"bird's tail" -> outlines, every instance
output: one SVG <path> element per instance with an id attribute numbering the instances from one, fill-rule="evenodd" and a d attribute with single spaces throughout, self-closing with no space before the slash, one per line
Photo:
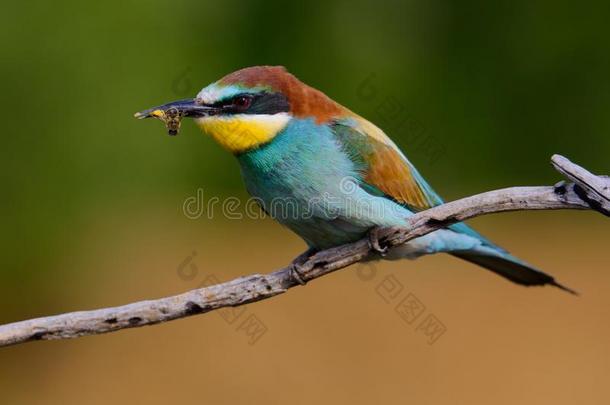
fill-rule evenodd
<path id="1" fill-rule="evenodd" d="M 577 292 L 559 283 L 551 276 L 525 263 L 509 254 L 505 254 L 496 256 L 487 254 L 469 251 L 455 251 L 450 254 L 483 267 L 518 284 L 529 286 L 533 286 L 552 285 L 570 293 L 577 295 Z"/>
<path id="2" fill-rule="evenodd" d="M 551 285 L 573 294 L 577 294 L 577 292 L 560 284 L 551 276 L 543 272 L 515 257 L 496 245 L 487 240 L 465 224 L 461 223 L 450 227 L 455 231 L 473 236 L 482 241 L 482 246 L 473 250 L 459 251 L 460 250 L 449 252 L 453 255 L 460 258 L 483 267 L 515 283 L 527 286 L 534 286 Z"/>

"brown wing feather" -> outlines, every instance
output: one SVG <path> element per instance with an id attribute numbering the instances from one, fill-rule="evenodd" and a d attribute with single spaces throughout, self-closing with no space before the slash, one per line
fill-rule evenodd
<path id="1" fill-rule="evenodd" d="M 423 210 L 431 206 L 422 189 L 418 184 L 412 173 L 411 169 L 396 150 L 384 144 L 377 146 L 374 154 L 370 156 L 369 169 L 366 173 L 365 177 L 365 181 L 377 188 L 400 203 Z"/>
<path id="2" fill-rule="evenodd" d="M 357 155 L 358 160 L 364 163 L 364 181 L 394 200 L 415 210 L 423 210 L 442 203 L 440 198 L 423 179 L 412 165 L 383 131 L 365 119 L 350 112 L 348 118 L 340 120 L 338 125 L 345 126 L 348 130 L 339 130 L 335 132 L 342 139 L 349 153 Z"/>

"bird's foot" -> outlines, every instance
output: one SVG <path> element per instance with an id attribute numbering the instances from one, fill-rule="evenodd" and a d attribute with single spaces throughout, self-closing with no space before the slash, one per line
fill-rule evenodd
<path id="1" fill-rule="evenodd" d="M 290 275 L 297 283 L 304 286 L 307 282 L 304 275 L 303 266 L 307 261 L 316 251 L 315 249 L 309 249 L 301 254 L 296 258 L 293 261 L 290 266 Z"/>
<path id="2" fill-rule="evenodd" d="M 301 285 L 305 285 L 306 283 L 301 269 L 301 265 L 300 265 L 296 263 L 292 263 L 291 265 L 290 272 L 291 278 L 294 279 L 297 283 Z"/>
<path id="3" fill-rule="evenodd" d="M 370 249 L 374 251 L 382 256 L 386 255 L 388 251 L 388 247 L 382 247 L 380 243 L 379 237 L 379 233 L 381 229 L 380 227 L 375 227 L 370 230 L 368 234 L 368 240 Z"/>

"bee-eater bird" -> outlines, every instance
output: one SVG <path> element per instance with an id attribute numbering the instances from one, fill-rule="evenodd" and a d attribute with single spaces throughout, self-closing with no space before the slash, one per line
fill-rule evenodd
<path id="1" fill-rule="evenodd" d="M 399 227 L 405 225 L 405 219 L 417 212 L 442 204 L 443 200 L 433 190 L 397 146 L 380 128 L 299 80 L 281 66 L 256 66 L 236 71 L 202 89 L 195 98 L 166 104 L 136 114 L 137 118 L 160 117 L 170 110 L 174 117 L 192 117 L 197 125 L 237 158 L 248 192 L 258 200 L 263 210 L 304 239 L 311 252 L 359 240 L 380 227 Z M 386 259 L 414 258 L 439 252 L 446 252 L 490 270 L 516 283 L 528 286 L 549 284 L 573 292 L 559 284 L 550 276 L 522 261 L 480 235 L 464 223 L 457 223 L 408 242 L 389 251 Z M 176 133 L 180 121 L 171 120 L 170 134 Z"/>

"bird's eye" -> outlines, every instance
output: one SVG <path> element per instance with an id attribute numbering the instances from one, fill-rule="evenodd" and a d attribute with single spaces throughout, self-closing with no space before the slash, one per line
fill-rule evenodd
<path id="1" fill-rule="evenodd" d="M 252 102 L 252 97 L 245 95 L 241 95 L 243 96 L 238 96 L 233 99 L 232 102 L 232 106 L 238 110 L 245 110 L 250 107 L 250 106 Z"/>

